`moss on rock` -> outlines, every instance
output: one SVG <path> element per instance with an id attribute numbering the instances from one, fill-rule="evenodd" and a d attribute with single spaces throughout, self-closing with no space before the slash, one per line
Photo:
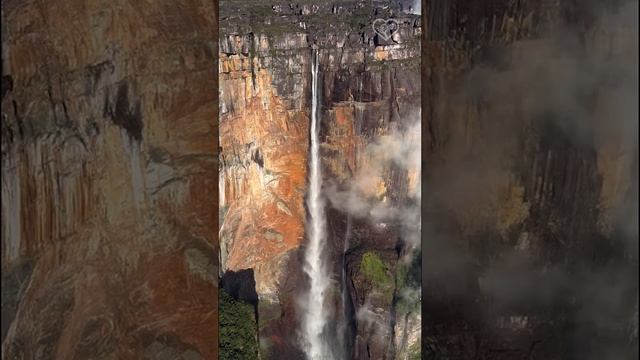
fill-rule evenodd
<path id="1" fill-rule="evenodd" d="M 360 268 L 360 272 L 376 291 L 380 292 L 386 302 L 391 303 L 395 286 L 392 276 L 388 272 L 388 267 L 380 257 L 375 253 L 370 251 L 364 253 L 361 259 Z"/>
<path id="2" fill-rule="evenodd" d="M 360 269 L 363 275 L 376 286 L 391 284 L 392 279 L 387 273 L 387 267 L 379 256 L 373 252 L 367 252 L 362 255 L 360 266 Z"/>

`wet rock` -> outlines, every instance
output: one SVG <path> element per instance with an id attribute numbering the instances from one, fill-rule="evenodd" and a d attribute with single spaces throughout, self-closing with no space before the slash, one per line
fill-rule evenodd
<path id="1" fill-rule="evenodd" d="M 378 136 L 390 132 L 395 123 L 408 124 L 416 120 L 420 90 L 418 81 L 419 29 L 418 16 L 402 14 L 394 9 L 379 9 L 378 16 L 394 16 L 401 25 L 392 42 L 376 45 L 370 21 L 374 8 L 358 1 L 344 1 L 311 5 L 275 2 L 264 4 L 221 3 L 220 90 L 222 164 L 220 182 L 225 214 L 221 229 L 221 267 L 227 271 L 254 268 L 257 293 L 259 298 L 260 336 L 263 352 L 279 358 L 286 355 L 291 359 L 302 358 L 297 337 L 290 329 L 298 329 L 298 301 L 306 285 L 300 257 L 305 243 L 305 197 L 309 125 L 311 48 L 319 48 L 322 115 L 320 139 L 325 178 L 346 181 L 365 166 L 367 159 L 362 155 L 369 144 Z M 353 245 L 395 254 L 397 239 L 374 230 L 363 223 L 356 228 Z M 334 212 L 328 205 L 328 255 L 333 259 L 342 259 L 347 214 Z M 340 295 L 341 261 L 332 261 L 332 292 L 328 300 L 338 312 L 342 299 Z M 385 327 L 391 334 L 391 300 L 387 299 L 381 316 L 386 323 Z M 390 170 L 389 176 L 381 181 L 389 187 L 396 187 L 396 175 Z M 394 190 L 401 198 L 406 190 L 398 186 Z M 373 345 L 386 351 L 386 342 Z M 345 322 L 342 314 L 336 314 L 338 321 Z M 355 307 L 363 305 L 361 298 Z M 359 294 L 368 292 L 359 288 Z"/>

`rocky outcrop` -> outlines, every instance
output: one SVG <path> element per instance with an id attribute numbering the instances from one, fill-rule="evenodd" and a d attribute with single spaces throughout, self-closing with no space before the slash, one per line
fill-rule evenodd
<path id="1" fill-rule="evenodd" d="M 211 179 L 215 179 L 217 159 L 215 118 L 217 112 L 215 64 L 217 9 L 211 2 L 167 2 L 107 1 L 87 2 L 71 0 L 40 3 L 7 0 L 2 3 L 2 339 L 2 358 L 57 359 L 107 358 L 112 359 L 171 358 L 197 359 L 217 357 L 217 291 L 216 188 Z"/>
<path id="2" fill-rule="evenodd" d="M 358 172 L 370 167 L 367 147 L 381 136 L 408 126 L 418 118 L 420 86 L 418 81 L 420 25 L 419 16 L 405 13 L 396 5 L 387 8 L 360 1 L 340 1 L 317 4 L 300 4 L 272 1 L 265 3 L 221 2 L 220 73 L 220 138 L 221 156 L 220 179 L 221 209 L 221 273 L 253 268 L 259 301 L 260 337 L 263 356 L 300 358 L 298 326 L 298 298 L 305 292 L 306 280 L 302 273 L 302 255 L 305 242 L 305 206 L 311 89 L 311 49 L 317 47 L 320 59 L 321 107 L 322 117 L 320 134 L 322 165 L 326 183 L 338 189 L 347 186 Z M 341 300 L 341 275 L 346 266 L 350 284 L 349 306 L 353 307 L 347 327 L 351 328 L 353 358 L 393 357 L 393 291 L 399 239 L 389 230 L 376 241 L 370 241 L 366 235 L 377 231 L 374 224 L 361 219 L 355 229 L 347 225 L 348 211 L 328 206 L 328 226 L 333 285 L 331 303 L 336 305 L 338 322 L 345 320 L 338 310 Z M 384 259 L 384 270 L 392 283 L 384 302 L 378 305 L 385 335 L 374 339 L 365 332 L 367 318 L 357 317 L 357 312 L 368 311 L 370 290 L 360 270 L 361 256 L 370 250 Z M 408 176 L 388 171 L 378 181 L 376 198 L 395 197 L 399 203 L 410 187 L 394 186 Z M 385 40 L 374 33 L 370 23 L 374 18 L 394 16 L 402 25 L 391 39 Z M 355 234 L 350 240 L 345 253 L 345 233 Z M 376 350 L 367 354 L 367 347 Z"/>
<path id="3" fill-rule="evenodd" d="M 500 359 L 631 358 L 637 355 L 637 338 L 634 334 L 637 296 L 637 168 L 638 164 L 637 113 L 637 2 L 615 1 L 598 2 L 544 1 L 498 2 L 430 1 L 424 5 L 426 15 L 423 52 L 423 128 L 426 193 L 423 236 L 424 335 L 424 347 L 433 359 Z"/>

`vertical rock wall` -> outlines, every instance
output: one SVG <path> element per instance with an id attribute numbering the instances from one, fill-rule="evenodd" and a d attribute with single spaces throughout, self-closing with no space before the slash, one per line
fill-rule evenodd
<path id="1" fill-rule="evenodd" d="M 216 60 L 217 8 L 209 1 L 71 1 L 42 2 L 6 1 L 2 3 L 2 340 L 2 358 L 65 359 L 215 358 L 217 354 L 217 271 L 216 210 L 217 132 Z"/>
<path id="2" fill-rule="evenodd" d="M 254 270 L 256 291 L 259 297 L 258 312 L 262 357 L 302 359 L 298 332 L 298 299 L 305 290 L 306 280 L 302 274 L 305 217 L 304 198 L 306 194 L 311 72 L 310 59 L 312 47 L 319 48 L 322 122 L 320 132 L 322 162 L 325 183 L 343 190 L 359 172 L 373 166 L 366 149 L 380 137 L 418 122 L 420 86 L 419 82 L 420 16 L 407 14 L 396 4 L 388 8 L 361 1 L 341 1 L 313 4 L 250 1 L 245 3 L 222 2 L 220 49 L 220 116 L 221 165 L 220 172 L 221 210 L 221 275 L 227 271 Z M 337 332 L 345 319 L 340 311 L 342 265 L 347 266 L 350 306 L 354 310 L 378 311 L 379 324 L 352 313 L 354 323 L 347 324 L 361 333 L 350 333 L 352 351 L 348 358 L 391 358 L 394 352 L 393 296 L 387 296 L 372 305 L 368 298 L 380 291 L 361 274 L 361 258 L 368 251 L 375 252 L 384 262 L 385 277 L 395 284 L 398 237 L 397 228 L 379 232 L 367 218 L 353 220 L 354 229 L 347 230 L 348 211 L 328 205 L 328 247 L 333 283 L 331 301 L 337 311 L 333 328 Z M 403 199 L 408 190 L 408 174 L 387 169 L 370 195 L 379 201 L 385 198 Z M 371 26 L 373 19 L 393 16 L 400 22 L 400 29 L 391 39 L 385 40 L 375 34 Z M 346 262 L 342 263 L 345 235 L 352 230 L 353 249 L 349 248 Z M 393 294 L 395 285 L 385 285 L 385 295 Z M 413 320 L 412 331 L 420 325 Z M 417 342 L 416 336 L 409 336 L 412 342 Z"/>
<path id="3" fill-rule="evenodd" d="M 423 271 L 425 331 L 424 344 L 430 356 L 437 359 L 491 358 L 498 359 L 630 358 L 637 354 L 637 335 L 633 335 L 635 304 L 637 300 L 637 180 L 638 146 L 637 1 L 578 2 L 566 1 L 496 1 L 484 2 L 435 0 L 424 3 L 426 21 L 423 46 L 423 136 L 425 168 L 423 248 Z"/>

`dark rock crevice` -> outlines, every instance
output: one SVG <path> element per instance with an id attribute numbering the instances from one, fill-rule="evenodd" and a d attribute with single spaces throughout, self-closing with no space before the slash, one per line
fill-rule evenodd
<path id="1" fill-rule="evenodd" d="M 118 86 L 116 96 L 113 104 L 109 99 L 109 93 L 105 98 L 104 116 L 110 118 L 114 124 L 120 127 L 126 131 L 130 138 L 134 139 L 139 142 L 142 141 L 142 135 L 143 125 L 141 108 L 141 104 L 139 100 L 134 103 L 136 104 L 130 104 L 129 85 L 127 82 L 121 82 Z"/>

